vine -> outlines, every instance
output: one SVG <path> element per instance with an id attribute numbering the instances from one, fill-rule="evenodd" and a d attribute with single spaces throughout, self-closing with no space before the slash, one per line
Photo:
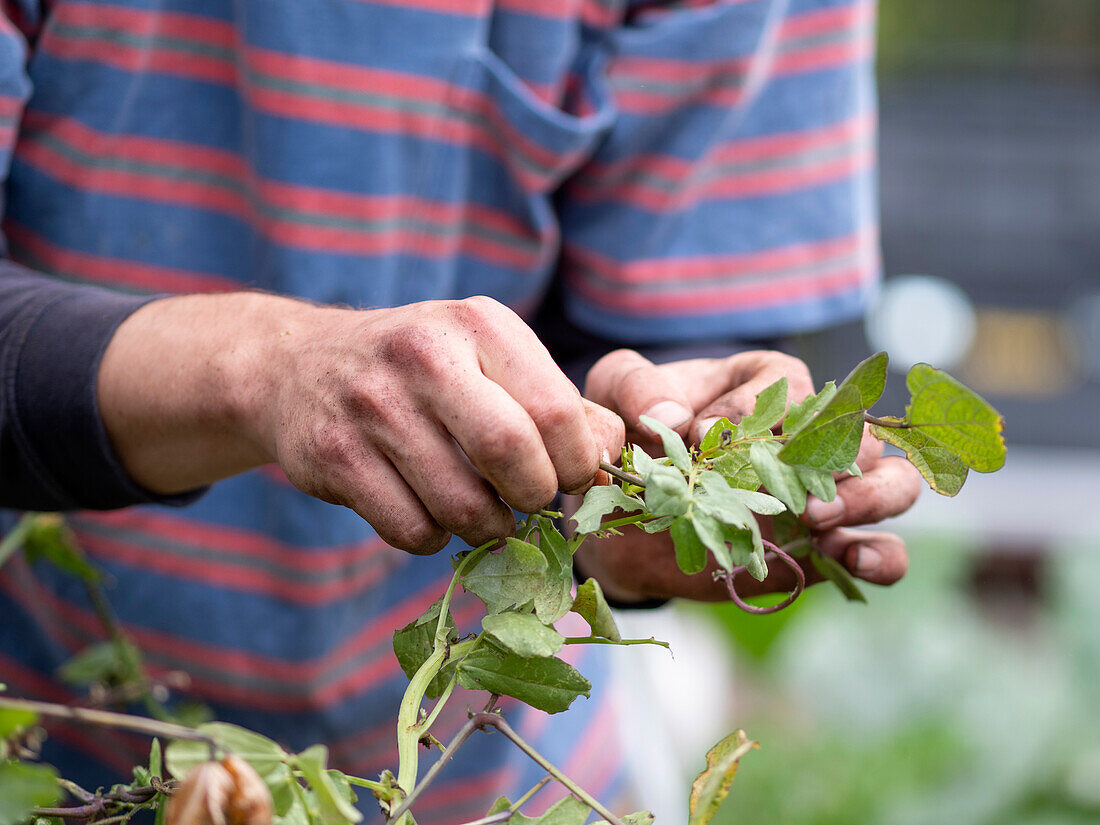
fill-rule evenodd
<path id="1" fill-rule="evenodd" d="M 843 566 L 818 551 L 798 519 L 810 494 L 826 502 L 835 499 L 838 474 L 860 475 L 856 459 L 865 428 L 903 452 L 937 493 L 955 495 L 971 470 L 991 472 L 1004 464 L 1001 418 L 989 404 L 949 375 L 919 363 L 906 376 L 911 399 L 903 419 L 869 414 L 884 390 L 888 359 L 881 352 L 860 363 L 839 386 L 831 382 L 818 393 L 790 406 L 784 378 L 759 393 L 754 411 L 736 423 L 722 418 L 694 448 L 656 420 L 642 419 L 661 439 L 665 456 L 653 458 L 637 445 L 624 449 L 619 466 L 600 464 L 614 481 L 591 489 L 571 519 L 571 535 L 560 531 L 561 513 L 541 510 L 518 521 L 514 536 L 489 542 L 453 557 L 454 574 L 444 592 L 422 615 L 394 633 L 394 652 L 409 681 L 397 718 L 398 766 L 373 781 L 329 769 L 327 749 L 319 744 L 295 755 L 260 734 L 220 722 L 183 728 L 169 718 L 140 665 L 140 655 L 119 628 L 99 590 L 90 591 L 115 655 L 92 682 L 114 677 L 114 691 L 137 689 L 155 718 L 149 719 L 0 697 L 0 786 L 22 788 L 14 803 L 0 802 L 0 825 L 14 825 L 27 817 L 80 818 L 99 825 L 126 821 L 140 810 L 153 810 L 170 825 L 351 825 L 362 818 L 355 806 L 357 788 L 373 793 L 389 825 L 415 825 L 413 805 L 466 741 L 478 731 L 502 735 L 545 770 L 546 776 L 514 802 L 501 797 L 474 825 L 514 822 L 526 825 L 583 825 L 594 810 L 606 825 L 643 825 L 653 820 L 645 811 L 618 818 L 518 735 L 497 711 L 497 699 L 507 695 L 549 713 L 562 712 L 592 687 L 586 678 L 556 654 L 567 644 L 668 645 L 655 639 L 623 639 L 598 582 L 591 578 L 573 587 L 573 556 L 585 539 L 633 529 L 670 534 L 678 566 L 688 576 L 711 571 L 741 608 L 754 613 L 774 612 L 791 604 L 805 588 L 804 564 L 835 584 L 848 599 L 864 596 Z M 78 723 L 120 726 L 171 740 L 162 757 L 155 738 L 148 765 L 135 768 L 134 784 L 90 792 L 58 777 L 20 744 L 39 716 L 61 716 Z M 707 767 L 693 784 L 688 825 L 706 825 L 725 797 L 740 759 L 755 745 L 740 731 L 722 740 L 707 754 Z M 53 516 L 47 518 L 64 550 L 34 551 L 35 523 L 24 518 L 0 545 L 0 562 L 21 546 L 98 584 L 97 576 Z M 430 731 L 457 686 L 491 693 L 484 710 L 474 714 L 445 748 Z M 744 600 L 736 587 L 742 574 L 762 582 L 776 561 L 792 570 L 795 586 L 780 604 L 761 608 Z M 486 610 L 478 632 L 460 635 L 449 606 L 459 586 L 479 597 Z M 537 820 L 523 816 L 520 808 L 552 781 L 570 792 Z M 571 611 L 580 615 L 591 628 L 588 636 L 564 637 L 554 625 Z M 420 746 L 439 746 L 440 757 L 420 776 Z M 762 534 L 757 515 L 773 518 L 771 540 Z M 53 806 L 62 790 L 78 802 L 68 809 Z"/>

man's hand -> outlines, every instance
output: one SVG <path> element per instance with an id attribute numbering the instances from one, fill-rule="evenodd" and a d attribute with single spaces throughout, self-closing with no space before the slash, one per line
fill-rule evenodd
<path id="1" fill-rule="evenodd" d="M 781 353 L 765 351 L 747 352 L 721 359 L 697 359 L 656 366 L 631 350 L 620 350 L 603 357 L 590 371 L 584 392 L 588 398 L 619 413 L 626 423 L 628 440 L 642 445 L 648 452 L 660 451 L 660 441 L 638 420 L 643 414 L 659 419 L 696 444 L 717 418 L 726 417 L 735 422 L 753 410 L 756 394 L 782 377 L 787 377 L 790 400 L 795 403 L 814 391 L 809 371 L 801 361 Z M 857 462 L 864 477 L 838 476 L 837 498 L 830 504 L 811 498 L 802 519 L 813 531 L 817 548 L 841 562 L 854 575 L 872 583 L 891 584 L 903 575 L 908 564 L 904 543 L 894 534 L 862 532 L 843 528 L 874 523 L 907 510 L 920 494 L 920 475 L 905 459 L 882 456 L 882 444 L 865 432 Z M 688 577 L 678 570 L 668 536 L 632 530 L 620 537 L 586 542 L 577 555 L 583 572 L 599 579 L 607 594 L 622 601 L 677 596 L 703 600 L 726 600 L 725 586 L 712 581 L 708 572 Z M 745 574 L 737 579 L 738 591 L 745 595 L 790 589 L 792 576 L 781 564 L 772 564 L 770 577 L 760 584 Z M 768 518 L 760 518 L 765 536 L 771 534 Z M 807 568 L 807 581 L 821 579 L 812 568 Z"/>
<path id="2" fill-rule="evenodd" d="M 271 296 L 252 294 L 165 299 L 142 308 L 123 324 L 109 346 L 99 376 L 100 407 L 111 440 L 134 480 L 161 494 L 182 491 L 264 463 L 278 462 L 294 485 L 323 500 L 348 506 L 368 521 L 389 544 L 418 554 L 440 550 L 454 532 L 473 546 L 514 531 L 513 507 L 529 513 L 549 504 L 558 490 L 581 491 L 594 481 L 601 454 L 616 454 L 623 441 L 622 423 L 614 414 L 583 400 L 529 328 L 511 310 L 488 298 L 426 303 L 369 311 L 323 308 Z"/>

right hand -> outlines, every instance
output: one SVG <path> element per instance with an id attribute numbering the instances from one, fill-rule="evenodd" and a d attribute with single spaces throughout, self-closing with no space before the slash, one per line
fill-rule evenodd
<path id="1" fill-rule="evenodd" d="M 268 392 L 260 393 L 255 440 L 298 488 L 325 501 L 345 505 L 363 516 L 390 545 L 419 555 L 439 551 L 454 533 L 473 546 L 514 532 L 513 508 L 528 513 L 550 504 L 557 491 L 583 492 L 595 479 L 601 454 L 617 455 L 624 437 L 622 420 L 609 411 L 583 399 L 527 325 L 511 310 L 487 297 L 430 302 L 368 311 L 308 307 L 271 346 L 264 372 L 271 376 Z"/>

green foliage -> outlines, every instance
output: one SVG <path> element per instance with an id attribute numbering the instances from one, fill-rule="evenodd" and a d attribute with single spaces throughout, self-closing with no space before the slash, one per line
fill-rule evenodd
<path id="1" fill-rule="evenodd" d="M 876 437 L 903 450 L 909 460 L 918 470 L 933 490 L 947 496 L 954 496 L 962 487 L 967 477 L 968 467 L 960 458 L 949 449 L 937 443 L 921 430 L 872 425 L 872 432 Z M 901 419 L 889 418 L 885 421 L 893 423 L 904 423 Z"/>
<path id="2" fill-rule="evenodd" d="M 293 766 L 301 771 L 313 791 L 320 823 L 324 825 L 340 825 L 357 822 L 362 819 L 362 814 L 353 806 L 354 796 L 346 780 L 334 778 L 327 767 L 328 751 L 324 745 L 314 745 L 293 758 Z"/>
<path id="3" fill-rule="evenodd" d="M 615 642 L 621 641 L 621 636 L 610 609 L 606 601 L 599 583 L 594 579 L 589 578 L 577 588 L 577 595 L 571 610 L 582 616 L 589 625 L 594 636 L 605 638 Z"/>
<path id="4" fill-rule="evenodd" d="M 559 651 L 564 642 L 564 637 L 550 626 L 545 625 L 533 614 L 509 612 L 489 615 L 484 618 L 482 624 L 485 631 L 500 645 L 518 656 L 526 658 L 552 656 Z"/>
<path id="5" fill-rule="evenodd" d="M 810 553 L 809 557 L 813 566 L 822 577 L 834 583 L 844 596 L 850 601 L 857 601 L 866 603 L 866 599 L 849 572 L 836 560 L 815 550 Z"/>
<path id="6" fill-rule="evenodd" d="M 484 644 L 463 659 L 458 668 L 458 683 L 470 689 L 483 690 L 514 697 L 536 708 L 551 713 L 564 712 L 580 694 L 588 698 L 591 685 L 576 669 L 562 660 L 552 657 L 526 658 L 496 646 Z"/>
<path id="7" fill-rule="evenodd" d="M 56 772 L 51 766 L 30 764 L 16 761 L 0 762 L 0 825 L 19 825 L 28 819 L 33 808 L 53 805 L 59 797 Z"/>
<path id="8" fill-rule="evenodd" d="M 498 553 L 491 553 L 484 557 L 476 568 L 462 577 L 463 588 L 478 596 L 484 603 L 489 613 L 496 613 L 509 608 L 530 602 L 539 589 L 548 567 L 546 557 L 536 545 L 513 538 L 508 538 L 504 548 Z"/>
<path id="9" fill-rule="evenodd" d="M 939 444 L 955 455 L 968 466 L 980 472 L 991 472 L 1002 468 L 1005 458 L 1005 447 L 1002 435 L 1003 421 L 994 408 L 970 389 L 950 376 L 925 364 L 917 364 L 908 372 L 907 385 L 911 395 L 907 418 L 909 426 L 917 429 L 930 440 Z"/>
<path id="10" fill-rule="evenodd" d="M 428 608 L 422 615 L 394 633 L 393 648 L 399 663 L 406 676 L 411 679 L 432 653 L 434 649 L 434 642 L 442 601 L 442 597 Z M 440 669 L 439 673 L 432 679 L 426 691 L 426 697 L 435 699 L 440 696 L 454 673 L 455 663 L 449 663 Z M 444 624 L 447 629 L 448 638 L 453 638 L 456 630 L 454 619 L 448 611 Z"/>

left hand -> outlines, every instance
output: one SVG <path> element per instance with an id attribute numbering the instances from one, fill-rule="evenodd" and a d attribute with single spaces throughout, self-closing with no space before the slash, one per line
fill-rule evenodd
<path id="1" fill-rule="evenodd" d="M 808 368 L 802 361 L 779 352 L 753 351 L 716 359 L 694 359 L 656 366 L 632 350 L 618 350 L 602 358 L 589 372 L 584 396 L 618 413 L 625 422 L 628 442 L 642 445 L 650 454 L 660 454 L 660 440 L 639 421 L 643 414 L 662 421 L 695 444 L 717 418 L 726 417 L 735 422 L 753 410 L 756 394 L 782 377 L 787 377 L 790 402 L 798 402 L 814 391 Z M 857 460 L 864 477 L 838 476 L 836 500 L 826 503 L 811 497 L 802 519 L 812 529 L 817 549 L 841 562 L 854 576 L 875 584 L 893 584 L 905 574 L 908 558 L 904 542 L 894 534 L 844 529 L 874 523 L 905 511 L 915 502 L 921 488 L 920 475 L 904 458 L 882 456 L 883 446 L 866 430 Z M 728 599 L 724 585 L 711 580 L 711 568 L 699 575 L 686 576 L 678 570 L 668 534 L 650 535 L 633 528 L 623 535 L 586 542 L 577 554 L 582 571 L 598 579 L 606 594 L 622 602 L 676 596 L 707 601 Z M 771 564 L 772 573 L 761 583 L 744 574 L 737 579 L 738 591 L 745 596 L 790 589 L 793 576 L 780 564 Z M 821 580 L 814 569 L 807 564 L 807 582 Z M 768 518 L 759 518 L 766 537 L 771 532 Z"/>

